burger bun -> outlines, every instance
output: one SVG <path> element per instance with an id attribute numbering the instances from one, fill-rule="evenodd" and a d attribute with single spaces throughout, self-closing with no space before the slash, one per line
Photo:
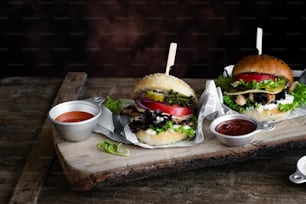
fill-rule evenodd
<path id="1" fill-rule="evenodd" d="M 275 109 L 266 109 L 262 110 L 254 109 L 249 109 L 242 113 L 253 117 L 256 119 L 256 120 L 264 122 L 269 122 L 280 121 L 285 119 L 290 115 L 291 111 L 283 112 L 282 112 L 277 108 L 273 108 Z"/>
<path id="2" fill-rule="evenodd" d="M 192 96 L 197 100 L 196 94 L 195 93 L 193 89 L 184 81 L 172 75 L 168 75 L 163 73 L 154 73 L 156 74 L 151 74 L 146 76 L 139 81 L 135 86 L 133 92 L 133 97 L 137 97 L 138 96 L 145 91 L 149 89 L 153 90 L 166 91 L 172 90 L 182 95 L 187 97 Z"/>
<path id="3" fill-rule="evenodd" d="M 272 56 L 266 55 L 250 55 L 243 58 L 235 64 L 233 69 L 232 76 L 234 77 L 239 74 L 246 73 L 256 73 L 267 74 L 275 76 L 282 77 L 288 80 L 288 82 L 292 82 L 294 79 L 292 72 L 292 71 L 288 65 L 282 60 Z"/>
<path id="4" fill-rule="evenodd" d="M 151 130 L 152 129 L 148 129 L 146 130 L 141 130 L 136 133 L 137 138 L 142 142 L 153 146 L 158 146 L 172 144 L 178 142 L 187 138 L 188 137 L 186 134 L 173 131 L 174 130 L 170 130 L 156 134 L 155 131 Z"/>

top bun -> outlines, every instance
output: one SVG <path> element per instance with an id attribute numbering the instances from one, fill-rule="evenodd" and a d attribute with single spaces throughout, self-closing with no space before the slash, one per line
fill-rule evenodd
<path id="1" fill-rule="evenodd" d="M 187 97 L 192 96 L 197 100 L 196 94 L 195 93 L 193 89 L 184 81 L 172 75 L 168 75 L 163 73 L 154 73 L 156 74 L 151 74 L 146 76 L 137 83 L 134 88 L 133 92 L 133 96 L 136 97 L 141 93 L 146 90 L 151 89 L 163 91 L 173 90 L 173 91 L 177 92 L 182 95 Z"/>
<path id="2" fill-rule="evenodd" d="M 282 77 L 286 79 L 290 82 L 294 80 L 292 72 L 290 68 L 285 62 L 280 59 L 267 55 L 250 55 L 243 58 L 235 64 L 232 74 L 234 76 L 243 73 L 260 73 L 272 75 Z"/>

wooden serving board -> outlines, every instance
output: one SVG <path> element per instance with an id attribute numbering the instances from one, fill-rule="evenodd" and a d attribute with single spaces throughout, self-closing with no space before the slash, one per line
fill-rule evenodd
<path id="1" fill-rule="evenodd" d="M 57 155 L 67 179 L 72 188 L 79 191 L 86 191 L 96 189 L 100 189 L 108 185 L 136 180 L 180 171 L 219 165 L 223 165 L 229 163 L 250 160 L 256 156 L 284 150 L 288 148 L 300 148 L 306 146 L 306 117 L 301 117 L 280 122 L 274 124 L 275 128 L 272 130 L 258 132 L 251 144 L 239 147 L 227 147 L 220 143 L 209 131 L 209 125 L 210 121 L 204 121 L 203 131 L 205 135 L 205 139 L 203 143 L 189 147 L 183 147 L 160 149 L 146 149 L 132 145 L 126 145 L 130 151 L 130 156 L 126 157 L 117 156 L 106 153 L 95 146 L 107 137 L 95 133 L 87 140 L 80 142 L 70 142 L 63 140 L 53 128 L 52 132 L 54 144 Z"/>

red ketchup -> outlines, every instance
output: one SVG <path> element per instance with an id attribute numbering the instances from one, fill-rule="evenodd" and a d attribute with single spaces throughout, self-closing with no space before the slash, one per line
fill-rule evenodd
<path id="1" fill-rule="evenodd" d="M 91 118 L 95 116 L 93 114 L 81 111 L 70 111 L 72 112 L 67 112 L 62 114 L 55 118 L 56 121 L 65 122 L 78 122 L 86 120 Z"/>
<path id="2" fill-rule="evenodd" d="M 255 130 L 256 129 L 256 125 L 253 123 L 247 120 L 239 119 L 231 119 L 233 120 L 229 120 L 222 122 L 216 126 L 215 130 L 220 133 L 225 135 L 236 136 L 247 134 Z"/>

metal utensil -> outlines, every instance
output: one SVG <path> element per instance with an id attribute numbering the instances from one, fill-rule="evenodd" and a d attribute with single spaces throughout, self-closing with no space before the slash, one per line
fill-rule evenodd
<path id="1" fill-rule="evenodd" d="M 230 146 L 240 146 L 248 144 L 254 138 L 255 134 L 256 133 L 263 130 L 269 130 L 274 128 L 273 124 L 271 123 L 266 123 L 257 121 L 256 119 L 250 116 L 242 114 L 231 114 L 229 115 L 225 115 L 218 117 L 211 122 L 210 128 L 211 132 L 216 136 L 219 141 L 225 145 Z M 253 124 L 255 128 L 253 131 L 246 134 L 240 135 L 229 135 L 223 134 L 217 131 L 216 132 L 216 127 L 220 124 L 227 121 L 235 120 L 237 119 L 244 120 L 249 122 Z"/>
<path id="2" fill-rule="evenodd" d="M 50 109 L 48 116 L 49 120 L 51 121 L 55 128 L 59 133 L 62 138 L 68 141 L 75 142 L 81 141 L 87 139 L 92 135 L 94 127 L 98 124 L 98 120 L 102 113 L 101 104 L 104 100 L 104 97 L 96 96 L 85 100 L 76 100 L 64 102 L 57 105 Z M 62 122 L 55 119 L 60 115 L 68 112 L 72 112 L 75 111 L 79 111 L 89 113 L 94 116 L 88 119 L 76 122 Z"/>
<path id="3" fill-rule="evenodd" d="M 300 158 L 297 163 L 297 168 L 296 172 L 290 175 L 289 177 L 290 181 L 294 182 L 292 183 L 300 184 L 306 182 L 306 156 L 304 156 Z"/>

